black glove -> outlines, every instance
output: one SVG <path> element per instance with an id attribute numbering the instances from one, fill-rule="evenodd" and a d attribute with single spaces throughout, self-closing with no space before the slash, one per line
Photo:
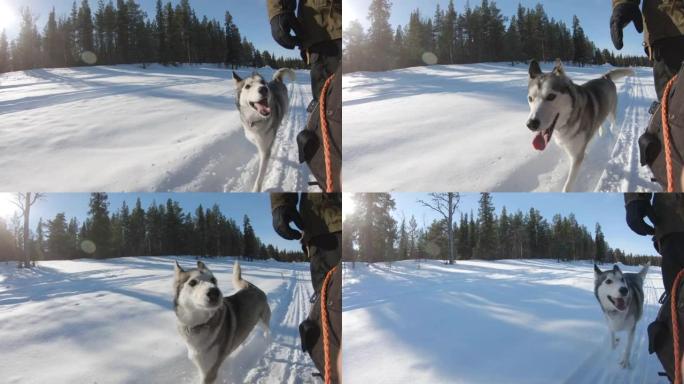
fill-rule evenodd
<path id="1" fill-rule="evenodd" d="M 654 210 L 649 200 L 635 200 L 627 204 L 626 209 L 627 214 L 626 221 L 631 230 L 638 234 L 643 236 L 655 234 L 655 229 L 650 225 L 646 223 L 644 219 L 647 217 L 655 224 L 655 217 Z"/>
<path id="2" fill-rule="evenodd" d="M 289 227 L 292 222 L 300 229 L 303 229 L 304 225 L 302 219 L 296 208 L 297 207 L 285 205 L 277 207 L 273 211 L 273 226 L 276 232 L 283 238 L 287 240 L 297 240 L 302 237 L 302 233 Z"/>
<path id="3" fill-rule="evenodd" d="M 301 38 L 303 35 L 303 30 L 299 21 L 296 17 L 294 11 L 287 11 L 273 17 L 270 21 L 272 36 L 277 43 L 287 49 L 294 49 L 296 45 L 301 45 Z M 294 32 L 294 36 L 290 34 Z"/>
<path id="4" fill-rule="evenodd" d="M 622 3 L 614 7 L 610 22 L 611 36 L 614 46 L 619 50 L 623 48 L 623 29 L 631 22 L 633 22 L 636 29 L 639 33 L 643 33 L 643 20 L 641 12 L 638 5 L 634 3 Z"/>

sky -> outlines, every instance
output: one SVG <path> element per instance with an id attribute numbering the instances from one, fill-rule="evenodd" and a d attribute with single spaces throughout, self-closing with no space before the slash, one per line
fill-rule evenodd
<path id="1" fill-rule="evenodd" d="M 596 43 L 598 47 L 615 51 L 610 37 L 609 22 L 612 9 L 610 0 L 495 0 L 503 15 L 510 18 L 516 11 L 519 3 L 528 8 L 532 8 L 538 3 L 543 4 L 547 14 L 551 18 L 564 21 L 568 26 L 572 25 L 572 15 L 577 15 L 584 30 L 590 39 Z M 437 3 L 445 10 L 450 0 L 393 0 L 392 15 L 390 22 L 395 28 L 398 24 L 405 25 L 408 21 L 410 13 L 418 7 L 425 16 L 433 17 Z M 368 7 L 370 0 L 343 0 L 343 21 L 345 25 L 354 20 L 360 21 L 365 27 L 369 26 L 367 19 Z M 632 24 L 625 29 L 624 38 L 624 47 L 621 52 L 636 55 L 644 55 L 642 44 L 643 36 L 637 33 Z M 454 0 L 457 12 L 461 13 L 465 7 L 466 0 Z M 470 0 L 471 7 L 481 4 L 479 0 Z"/>
<path id="2" fill-rule="evenodd" d="M 600 224 L 607 240 L 611 247 L 621 249 L 629 253 L 649 255 L 657 255 L 653 247 L 650 237 L 642 237 L 635 234 L 628 228 L 625 218 L 624 198 L 622 194 L 613 193 L 609 194 L 601 193 L 573 193 L 569 194 L 553 193 L 492 193 L 493 201 L 496 208 L 497 215 L 501 212 L 502 206 L 506 206 L 508 212 L 514 212 L 518 210 L 527 211 L 532 207 L 538 209 L 544 217 L 550 222 L 553 216 L 559 213 L 564 216 L 574 213 L 579 224 L 585 226 L 593 233 L 596 222 Z M 420 227 L 428 226 L 436 219 L 442 219 L 441 215 L 421 205 L 417 200 L 424 200 L 429 201 L 429 196 L 424 193 L 392 193 L 396 203 L 396 210 L 392 215 L 399 221 L 404 217 L 409 218 L 414 215 Z M 456 214 L 459 218 L 461 213 L 477 213 L 480 193 L 463 193 L 460 200 L 459 210 Z M 352 207 L 348 204 L 351 194 L 345 194 L 343 209 L 347 215 Z"/>
<path id="3" fill-rule="evenodd" d="M 205 14 L 210 19 L 216 19 L 223 22 L 226 10 L 230 12 L 242 35 L 247 37 L 259 50 L 267 50 L 279 56 L 292 57 L 300 57 L 297 51 L 284 49 L 275 43 L 271 36 L 270 27 L 266 6 L 266 0 L 190 0 L 190 4 L 195 10 L 197 16 L 200 21 Z M 29 6 L 33 14 L 38 17 L 37 22 L 41 34 L 49 13 L 54 5 L 58 15 L 66 15 L 70 12 L 73 0 L 0 0 L 0 31 L 4 28 L 10 38 L 14 38 L 18 34 L 19 26 L 18 14 L 21 7 Z M 148 17 L 154 19 L 156 0 L 136 0 L 147 13 Z M 88 0 L 93 13 L 97 7 L 97 0 Z M 171 0 L 173 4 L 177 4 L 180 0 Z M 79 5 L 81 0 L 76 0 Z M 164 4 L 169 0 L 163 0 Z"/>
<path id="4" fill-rule="evenodd" d="M 205 209 L 210 207 L 217 203 L 224 215 L 233 219 L 242 227 L 243 215 L 248 215 L 257 236 L 266 244 L 272 244 L 280 249 L 300 251 L 301 247 L 298 241 L 288 241 L 278 236 L 273 229 L 269 194 L 265 193 L 108 193 L 110 214 L 121 206 L 124 200 L 131 209 L 139 196 L 144 210 L 154 201 L 158 204 L 165 204 L 168 198 L 178 201 L 184 212 L 194 212 L 198 205 L 202 204 Z M 64 212 L 68 219 L 75 217 L 82 223 L 88 214 L 89 193 L 49 193 L 35 204 L 31 212 L 31 226 L 33 230 L 40 217 L 45 221 L 53 218 L 57 213 Z M 14 194 L 8 193 L 0 193 L 0 218 L 7 220 L 16 209 L 10 202 Z"/>

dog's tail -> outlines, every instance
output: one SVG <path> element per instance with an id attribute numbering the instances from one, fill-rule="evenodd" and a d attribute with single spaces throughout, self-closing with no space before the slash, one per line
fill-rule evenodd
<path id="1" fill-rule="evenodd" d="M 235 288 L 235 289 L 240 290 L 248 288 L 249 284 L 248 282 L 242 279 L 241 274 L 241 268 L 237 259 L 234 264 L 233 273 L 233 284 Z"/>
<path id="2" fill-rule="evenodd" d="M 286 77 L 287 75 L 287 80 L 294 81 L 296 77 L 295 71 L 289 68 L 281 68 L 274 73 L 273 76 L 272 80 L 275 81 L 284 82 L 284 77 Z"/>
<path id="3" fill-rule="evenodd" d="M 635 74 L 634 70 L 631 68 L 620 68 L 609 71 L 603 76 L 614 82 L 625 77 L 634 76 Z"/>

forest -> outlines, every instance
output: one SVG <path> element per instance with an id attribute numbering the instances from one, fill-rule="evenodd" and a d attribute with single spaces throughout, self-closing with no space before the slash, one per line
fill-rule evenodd
<path id="1" fill-rule="evenodd" d="M 211 207 L 198 206 L 193 212 L 184 212 L 178 202 L 169 199 L 164 203 L 153 203 L 144 209 L 139 198 L 131 208 L 125 201 L 121 206 L 110 211 L 107 193 L 91 193 L 88 216 L 83 223 L 60 212 L 48 220 L 40 219 L 26 238 L 23 234 L 20 213 L 16 213 L 8 223 L 0 218 L 0 261 L 25 260 L 25 248 L 32 263 L 38 260 L 56 260 L 86 258 L 104 258 L 134 256 L 192 255 L 197 256 L 242 256 L 248 259 L 275 259 L 281 261 L 304 261 L 304 253 L 281 250 L 269 244 L 264 244 L 256 234 L 247 215 L 239 223 L 224 214 L 216 204 Z"/>
<path id="2" fill-rule="evenodd" d="M 477 212 L 461 213 L 458 217 L 454 216 L 451 228 L 453 241 L 453 261 L 474 259 L 483 260 L 514 259 L 555 259 L 559 261 L 591 260 L 597 263 L 621 262 L 628 265 L 644 264 L 648 260 L 653 265 L 660 265 L 660 257 L 627 254 L 618 248 L 611 248 L 598 222 L 592 230 L 579 223 L 573 213 L 565 217 L 557 213 L 550 219 L 542 216 L 539 210 L 532 208 L 526 212 L 518 211 L 510 213 L 504 205 L 497 216 L 493 196 L 489 193 L 481 193 Z M 442 219 L 420 225 L 414 215 L 397 220 L 393 214 L 396 209 L 396 202 L 390 193 L 360 193 L 353 196 L 355 210 L 343 220 L 343 259 L 349 262 L 359 261 L 373 263 L 428 259 L 449 260 L 449 228 L 447 220 Z M 458 193 L 439 193 L 430 195 L 423 205 L 430 208 L 439 206 L 431 202 L 441 201 L 442 214 L 447 204 L 447 196 L 452 195 L 452 212 L 457 212 L 460 197 Z"/>
<path id="3" fill-rule="evenodd" d="M 170 2 L 164 3 L 160 0 L 156 1 L 156 13 L 151 20 L 135 0 L 98 1 L 96 10 L 92 10 L 88 0 L 81 0 L 80 5 L 74 1 L 70 13 L 60 16 L 53 7 L 42 30 L 36 24 L 36 16 L 27 6 L 21 9 L 21 22 L 19 35 L 10 41 L 5 30 L 0 35 L 0 73 L 4 72 L 40 68 L 69 67 L 89 65 L 136 64 L 159 63 L 166 65 L 176 65 L 184 63 L 213 63 L 233 67 L 243 66 L 256 67 L 270 66 L 276 68 L 283 67 L 302 68 L 306 65 L 301 59 L 277 57 L 265 50 L 256 49 L 246 37 L 242 36 L 230 12 L 226 11 L 224 19 L 220 21 L 203 16 L 200 20 L 188 0 L 182 0 L 174 7 Z M 268 20 L 263 20 L 264 28 L 269 28 Z"/>
<path id="4" fill-rule="evenodd" d="M 648 57 L 616 55 L 610 50 L 598 48 L 586 35 L 577 16 L 573 17 L 572 26 L 548 16 L 541 2 L 533 8 L 526 8 L 519 3 L 516 14 L 505 17 L 494 1 L 482 0 L 480 4 L 472 8 L 467 1 L 463 14 L 457 12 L 452 0 L 444 10 L 438 4 L 432 16 L 425 15 L 418 9 L 414 10 L 404 26 L 400 25 L 395 28 L 389 23 L 392 5 L 389 0 L 372 0 L 368 12 L 369 29 L 365 30 L 362 24 L 356 19 L 345 26 L 344 41 L 343 68 L 345 72 L 366 71 L 379 71 L 433 64 L 458 64 L 488 62 L 526 62 L 531 59 L 551 61 L 557 58 L 580 65 L 591 64 L 600 65 L 609 63 L 615 66 L 648 65 Z M 609 33 L 607 20 L 605 33 Z"/>

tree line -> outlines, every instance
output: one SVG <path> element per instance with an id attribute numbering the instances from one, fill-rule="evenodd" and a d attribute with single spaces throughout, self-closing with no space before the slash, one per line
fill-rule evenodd
<path id="1" fill-rule="evenodd" d="M 16 213 L 9 223 L 0 219 L 0 261 L 23 260 L 25 246 L 32 261 L 86 258 L 104 258 L 134 256 L 165 256 L 169 255 L 218 256 L 242 256 L 248 259 L 274 259 L 282 261 L 305 261 L 303 253 L 281 250 L 270 244 L 264 244 L 255 233 L 249 218 L 246 214 L 240 224 L 223 213 L 217 204 L 206 208 L 200 205 L 192 212 L 185 212 L 178 202 L 171 199 L 162 204 L 152 203 L 145 209 L 138 198 L 132 208 L 125 202 L 111 213 L 107 193 L 91 193 L 88 215 L 84 222 L 79 222 L 77 218 L 68 218 L 65 213 L 57 213 L 54 218 L 47 220 L 40 219 L 34 230 L 24 239 L 20 215 Z"/>
<path id="2" fill-rule="evenodd" d="M 35 21 L 36 17 L 28 7 L 22 8 L 20 30 L 17 38 L 9 42 L 5 30 L 0 35 L 0 72 L 38 68 L 65 67 L 88 65 L 134 64 L 156 63 L 176 65 L 180 63 L 215 63 L 232 67 L 243 66 L 257 67 L 270 66 L 276 68 L 282 67 L 305 68 L 302 59 L 278 57 L 268 51 L 256 49 L 246 37 L 242 36 L 230 13 L 226 11 L 224 20 L 208 19 L 206 15 L 199 19 L 188 0 L 181 0 L 176 6 L 157 0 L 155 17 L 151 20 L 136 0 L 97 1 L 97 9 L 92 10 L 88 0 L 81 0 L 80 6 L 74 0 L 70 14 L 58 16 L 53 6 L 41 34 Z M 264 20 L 264 28 L 268 28 L 268 21 Z"/>
<path id="3" fill-rule="evenodd" d="M 572 62 L 579 65 L 609 63 L 616 66 L 649 65 L 647 56 L 634 56 L 616 55 L 606 49 L 600 50 L 586 35 L 577 16 L 573 16 L 572 26 L 548 16 L 541 3 L 532 8 L 527 8 L 519 4 L 516 13 L 509 18 L 504 16 L 494 1 L 482 0 L 479 5 L 472 7 L 467 2 L 463 13 L 456 12 L 453 0 L 443 10 L 438 3 L 433 16 L 425 16 L 418 8 L 412 12 L 407 23 L 393 28 L 389 21 L 391 14 L 391 0 L 372 0 L 368 12 L 369 27 L 366 31 L 359 21 L 353 21 L 345 28 L 344 61 L 343 69 L 347 72 L 362 71 L 379 71 L 431 64 L 457 64 L 487 62 L 525 62 L 530 59 L 549 61 L 559 58 L 565 62 Z"/>
<path id="4" fill-rule="evenodd" d="M 630 265 L 643 264 L 648 261 L 653 265 L 660 265 L 660 258 L 651 256 L 635 255 L 609 245 L 599 223 L 591 230 L 578 222 L 574 214 L 566 216 L 558 214 L 549 219 L 542 216 L 539 210 L 532 208 L 525 212 L 521 211 L 511 212 L 504 206 L 497 216 L 492 194 L 481 193 L 477 212 L 461 213 L 452 224 L 456 260 L 543 259 L 553 258 L 562 261 L 591 260 L 597 263 L 609 263 L 620 262 Z M 386 193 L 364 193 L 354 195 L 355 211 L 346 217 L 343 223 L 343 257 L 345 261 L 388 262 L 413 259 L 417 260 L 426 259 L 449 260 L 449 231 L 446 219 L 439 219 L 420 225 L 414 215 L 396 220 L 393 215 L 397 205 L 392 196 Z M 458 194 L 454 192 L 455 197 L 454 204 L 458 207 Z M 448 194 L 438 194 L 445 202 Z"/>

